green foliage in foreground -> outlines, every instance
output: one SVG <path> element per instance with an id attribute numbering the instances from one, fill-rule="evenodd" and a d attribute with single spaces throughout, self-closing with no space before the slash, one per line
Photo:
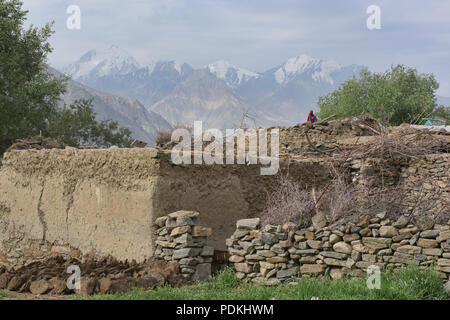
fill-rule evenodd
<path id="1" fill-rule="evenodd" d="M 52 27 L 53 23 L 48 23 L 42 28 L 37 28 L 32 25 L 25 29 L 28 11 L 22 8 L 23 2 L 19 0 L 0 0 L 0 156 L 17 139 L 23 139 L 42 134 L 44 137 L 57 139 L 70 146 L 77 147 L 84 144 L 108 147 L 114 145 L 121 147 L 128 147 L 131 143 L 131 131 L 125 128 L 119 127 L 117 122 L 109 120 L 97 121 L 93 107 L 92 100 L 83 100 L 75 101 L 68 106 L 60 107 L 61 96 L 66 91 L 67 77 L 54 75 L 49 69 L 47 63 L 47 56 L 53 51 L 48 41 L 53 32 Z"/>
<path id="2" fill-rule="evenodd" d="M 333 280 L 327 277 L 315 278 L 317 277 L 305 278 L 297 285 L 281 285 L 274 287 L 244 283 L 238 280 L 232 269 L 226 269 L 216 276 L 211 282 L 197 284 L 176 288 L 165 286 L 147 291 L 135 290 L 125 294 L 121 294 L 85 296 L 76 296 L 75 299 L 90 299 L 101 300 L 105 299 L 132 300 L 268 300 L 272 299 L 281 300 L 310 300 L 313 296 L 323 300 L 338 300 L 367 299 L 371 300 L 386 299 L 406 300 L 415 299 L 450 299 L 450 295 L 444 291 L 442 279 L 432 270 L 421 271 L 416 268 L 406 268 L 401 270 L 396 274 L 387 271 L 382 273 L 380 290 L 369 290 L 366 285 L 366 278 L 349 278 L 338 280 Z"/>
<path id="3" fill-rule="evenodd" d="M 0 299 L 5 297 L 9 296 L 9 294 L 8 290 L 0 290 Z"/>

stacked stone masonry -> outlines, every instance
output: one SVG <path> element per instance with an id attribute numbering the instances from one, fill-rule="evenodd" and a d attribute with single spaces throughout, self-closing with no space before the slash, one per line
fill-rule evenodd
<path id="1" fill-rule="evenodd" d="M 212 229 L 208 227 L 203 227 L 199 225 L 199 213 L 194 211 L 188 211 L 182 210 L 157 218 L 154 223 L 155 247 L 154 260 L 176 261 L 180 266 L 181 273 L 187 280 L 192 282 L 201 281 L 208 281 L 211 276 L 211 265 L 214 253 L 214 248 L 207 245 L 207 239 L 212 233 Z"/>
<path id="2" fill-rule="evenodd" d="M 283 282 L 295 280 L 305 275 L 330 275 L 334 280 L 347 276 L 361 276 L 367 273 L 368 267 L 373 265 L 388 269 L 396 269 L 413 264 L 420 268 L 433 267 L 445 280 L 450 279 L 450 222 L 446 225 L 436 225 L 431 217 L 423 217 L 414 224 L 410 224 L 410 217 L 402 216 L 395 221 L 390 221 L 383 212 L 372 218 L 366 216 L 358 222 L 336 227 L 327 226 L 327 218 L 322 212 L 313 217 L 311 227 L 294 231 L 293 224 L 288 223 L 282 226 L 268 225 L 261 228 L 259 218 L 238 220 L 236 232 L 226 242 L 230 256 L 229 260 L 233 265 L 239 278 L 248 281 L 273 285 Z"/>

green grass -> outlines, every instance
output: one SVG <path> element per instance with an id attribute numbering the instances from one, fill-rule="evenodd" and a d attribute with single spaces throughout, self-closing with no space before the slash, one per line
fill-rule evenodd
<path id="1" fill-rule="evenodd" d="M 387 271 L 383 272 L 381 278 L 381 289 L 368 290 L 366 283 L 366 278 L 347 278 L 339 280 L 333 280 L 328 277 L 318 277 L 304 278 L 296 285 L 285 284 L 272 287 L 244 283 L 238 280 L 231 269 L 226 269 L 219 274 L 210 282 L 191 285 L 178 288 L 163 286 L 150 291 L 135 290 L 124 294 L 94 295 L 89 297 L 76 295 L 74 299 L 92 299 L 97 300 L 101 299 L 138 300 L 260 300 L 310 300 L 313 296 L 323 300 L 333 299 L 354 300 L 368 299 L 372 300 L 385 299 L 407 300 L 416 299 L 450 299 L 450 294 L 445 292 L 442 279 L 432 270 L 419 270 L 415 268 L 405 268 L 395 274 Z"/>
<path id="2" fill-rule="evenodd" d="M 9 296 L 9 292 L 6 290 L 0 290 L 0 299 L 5 297 Z"/>

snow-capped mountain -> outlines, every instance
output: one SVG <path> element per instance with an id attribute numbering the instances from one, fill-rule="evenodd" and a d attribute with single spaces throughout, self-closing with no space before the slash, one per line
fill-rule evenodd
<path id="1" fill-rule="evenodd" d="M 130 55 L 125 51 L 114 45 L 111 45 L 108 50 L 102 51 L 91 50 L 81 56 L 79 60 L 65 68 L 62 72 L 70 76 L 75 80 L 85 81 L 89 81 L 89 79 L 107 76 L 128 74 L 129 73 L 135 71 L 140 68 L 139 63 Z"/>
<path id="2" fill-rule="evenodd" d="M 230 123 L 230 119 L 235 119 L 242 116 L 242 109 L 250 107 L 259 115 L 262 123 L 273 125 L 287 125 L 305 121 L 309 109 L 317 110 L 317 98 L 334 90 L 342 83 L 358 75 L 363 67 L 358 65 L 342 66 L 331 60 L 321 60 L 304 54 L 288 59 L 284 62 L 264 72 L 254 72 L 237 66 L 224 60 L 214 62 L 201 69 L 193 69 L 189 64 L 178 61 L 157 61 L 147 65 L 142 65 L 124 51 L 114 45 L 102 53 L 92 50 L 83 55 L 78 61 L 64 69 L 65 73 L 73 75 L 73 79 L 97 90 L 135 99 L 141 101 L 147 109 L 161 113 L 170 123 L 191 121 L 192 116 L 200 117 L 206 113 L 210 124 L 215 124 L 219 127 Z M 221 83 L 230 90 L 226 92 L 218 83 Z M 206 87 L 200 91 L 199 84 Z M 194 90 L 190 96 L 188 90 Z M 230 107 L 226 109 L 227 100 Z M 221 112 L 228 114 L 221 116 Z"/>
<path id="3" fill-rule="evenodd" d="M 253 78 L 258 78 L 259 74 L 236 66 L 224 60 L 219 60 L 215 62 L 208 65 L 207 67 L 211 73 L 215 75 L 218 78 L 224 80 L 227 85 L 232 88 L 235 88 Z"/>
<path id="4" fill-rule="evenodd" d="M 76 62 L 63 69 L 64 73 L 72 77 L 72 79 L 97 90 L 137 99 L 147 106 L 155 103 L 166 96 L 173 90 L 177 83 L 181 82 L 192 71 L 192 67 L 186 63 L 179 61 L 157 61 L 143 66 L 137 62 L 134 58 L 121 49 L 116 46 L 112 46 L 107 50 L 100 53 L 94 50 L 88 51 Z"/>
<path id="5" fill-rule="evenodd" d="M 313 81 L 322 81 L 330 83 L 332 86 L 334 82 L 332 74 L 340 71 L 341 67 L 339 64 L 333 61 L 325 61 L 305 55 L 301 55 L 289 59 L 283 64 L 273 70 L 273 75 L 277 83 L 282 84 L 288 82 L 296 77 L 300 75 L 305 75 L 310 76 Z"/>
<path id="6" fill-rule="evenodd" d="M 94 111 L 98 120 L 110 119 L 118 122 L 120 126 L 126 127 L 132 131 L 132 137 L 148 142 L 150 145 L 154 143 L 159 130 L 169 130 L 172 126 L 162 117 L 156 113 L 146 109 L 140 102 L 135 99 L 115 95 L 99 91 L 72 80 L 68 80 L 66 84 L 66 91 L 61 98 L 61 104 L 71 105 L 75 100 L 82 99 L 93 99 L 93 105 Z M 59 72 L 51 68 L 48 69 L 54 76 L 58 77 L 62 76 Z"/>

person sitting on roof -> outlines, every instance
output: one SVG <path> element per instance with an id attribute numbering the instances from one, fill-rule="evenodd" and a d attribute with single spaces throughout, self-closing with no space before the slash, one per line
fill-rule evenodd
<path id="1" fill-rule="evenodd" d="M 313 110 L 310 110 L 310 112 L 307 119 L 307 122 L 312 123 L 318 122 L 317 121 L 317 117 L 314 115 Z"/>

